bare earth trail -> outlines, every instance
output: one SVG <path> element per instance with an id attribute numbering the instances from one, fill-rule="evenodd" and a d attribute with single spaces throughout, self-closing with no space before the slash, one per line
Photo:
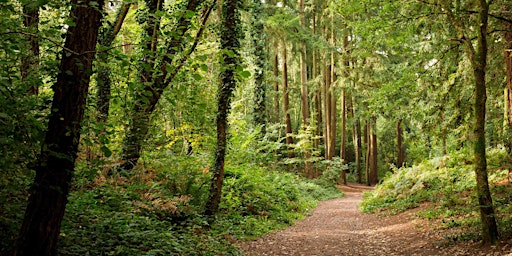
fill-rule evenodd
<path id="1" fill-rule="evenodd" d="M 362 199 L 362 191 L 372 188 L 355 184 L 350 184 L 341 188 L 345 193 L 344 197 L 326 201 L 320 203 L 310 216 L 291 227 L 266 236 L 254 241 L 245 242 L 240 245 L 244 253 L 248 256 L 279 255 L 302 255 L 306 256 L 315 255 L 362 255 L 366 256 L 375 255 L 487 255 L 512 255 L 512 249 L 509 244 L 504 244 L 494 247 L 487 247 L 483 248 L 471 243 L 459 243 L 451 247 L 441 246 L 440 238 L 434 237 L 425 225 L 426 221 L 412 217 L 412 213 L 407 213 L 386 217 L 362 213 L 357 209 Z"/>

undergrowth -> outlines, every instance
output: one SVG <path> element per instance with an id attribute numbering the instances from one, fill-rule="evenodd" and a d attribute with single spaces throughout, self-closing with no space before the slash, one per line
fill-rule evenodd
<path id="1" fill-rule="evenodd" d="M 318 201 L 339 196 L 340 192 L 333 186 L 327 188 L 294 174 L 269 170 L 264 167 L 248 164 L 242 165 L 226 164 L 226 173 L 220 210 L 211 222 L 202 215 L 211 177 L 206 160 L 185 158 L 181 159 L 174 158 L 172 162 L 154 162 L 127 175 L 106 175 L 107 171 L 101 171 L 91 182 L 82 179 L 92 176 L 78 169 L 74 187 L 69 199 L 59 239 L 58 255 L 241 255 L 235 244 L 236 241 L 252 238 L 289 225 L 301 218 L 316 205 Z M 2 191 L 0 221 L 2 250 L 0 255 L 9 255 L 21 223 L 23 212 L 26 202 L 27 193 L 18 191 L 27 191 L 29 176 L 24 177 L 17 176 L 17 180 L 11 182 Z M 1 179 L 7 184 L 7 179 Z"/>
<path id="2" fill-rule="evenodd" d="M 382 182 L 372 191 L 365 193 L 360 208 L 365 212 L 388 214 L 396 214 L 412 208 L 422 207 L 418 215 L 429 220 L 437 221 L 441 228 L 453 230 L 453 234 L 446 238 L 450 240 L 457 240 L 478 239 L 480 227 L 478 205 L 476 194 L 476 184 L 471 157 L 468 152 L 458 152 L 453 154 L 424 161 L 412 167 L 396 169 L 388 173 Z M 493 149 L 488 151 L 488 159 L 489 181 L 499 225 L 503 236 L 509 236 L 512 231 L 512 207 L 511 203 L 512 195 L 512 187 L 507 180 L 508 169 L 507 162 L 507 156 L 505 150 Z"/>

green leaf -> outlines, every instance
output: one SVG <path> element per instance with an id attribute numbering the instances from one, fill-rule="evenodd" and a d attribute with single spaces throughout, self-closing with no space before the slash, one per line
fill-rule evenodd
<path id="1" fill-rule="evenodd" d="M 197 81 L 202 80 L 202 76 L 196 73 L 194 75 L 193 73 L 193 78 Z"/>
<path id="2" fill-rule="evenodd" d="M 102 146 L 101 149 L 102 152 L 104 153 L 105 157 L 110 157 L 112 154 L 111 150 L 107 147 L 106 146 Z"/>
<path id="3" fill-rule="evenodd" d="M 251 73 L 249 71 L 245 70 L 241 72 L 241 76 L 245 78 L 249 78 L 251 75 Z"/>

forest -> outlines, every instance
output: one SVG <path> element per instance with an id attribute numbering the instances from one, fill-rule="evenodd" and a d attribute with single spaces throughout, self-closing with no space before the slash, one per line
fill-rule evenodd
<path id="1" fill-rule="evenodd" d="M 417 208 L 417 218 L 437 224 L 451 235 L 440 238 L 452 245 L 476 241 L 485 246 L 507 243 L 512 236 L 512 5 L 511 0 L 280 0 L 0 0 L 0 255 L 245 255 L 239 244 L 290 227 L 310 214 L 321 201 L 343 197 L 342 185 L 361 184 L 371 187 L 363 196 L 358 209 L 366 214 L 393 216 Z"/>

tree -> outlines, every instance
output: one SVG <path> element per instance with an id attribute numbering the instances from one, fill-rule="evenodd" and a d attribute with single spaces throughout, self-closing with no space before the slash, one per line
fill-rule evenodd
<path id="1" fill-rule="evenodd" d="M 474 163 L 477 185 L 478 200 L 482 225 L 482 239 L 485 244 L 494 244 L 498 238 L 498 231 L 495 217 L 493 204 L 488 182 L 487 164 L 486 155 L 486 135 L 485 131 L 486 115 L 486 72 L 488 49 L 488 44 L 487 40 L 488 34 L 489 3 L 484 0 L 479 0 L 475 2 L 478 12 L 478 16 L 475 27 L 477 31 L 476 38 L 476 47 L 471 39 L 473 38 L 468 32 L 470 31 L 457 15 L 456 11 L 459 11 L 460 6 L 453 6 L 446 1 L 440 1 L 452 26 L 454 26 L 457 32 L 458 39 L 463 45 L 466 54 L 471 64 L 473 71 L 475 91 L 473 143 Z"/>
<path id="2" fill-rule="evenodd" d="M 39 65 L 39 54 L 40 56 L 39 41 L 37 35 L 39 28 L 39 6 L 38 2 L 28 1 L 30 2 L 23 3 L 23 24 L 25 28 L 29 29 L 29 34 L 27 37 L 30 47 L 30 51 L 26 56 L 22 58 L 21 76 L 23 79 L 27 79 L 31 73 L 38 74 L 37 69 Z M 28 92 L 31 94 L 37 95 L 39 90 L 37 83 L 31 86 Z"/>
<path id="3" fill-rule="evenodd" d="M 108 26 L 104 27 L 99 37 L 98 42 L 103 51 L 99 54 L 99 63 L 108 63 L 108 55 L 106 51 L 111 47 L 117 35 L 120 31 L 131 6 L 130 2 L 127 3 L 124 3 L 118 8 L 114 22 L 104 23 Z M 111 71 L 109 66 L 105 65 L 99 70 L 96 79 L 98 87 L 97 94 L 97 102 L 98 114 L 97 121 L 105 124 L 108 120 L 111 92 Z"/>
<path id="4" fill-rule="evenodd" d="M 212 180 L 211 180 L 209 197 L 206 204 L 205 215 L 213 215 L 218 209 L 222 193 L 222 187 L 224 176 L 224 163 L 227 146 L 227 135 L 228 125 L 227 120 L 230 108 L 231 99 L 236 85 L 236 71 L 239 66 L 240 32 L 240 21 L 238 9 L 239 0 L 224 0 L 222 8 L 222 30 L 221 37 L 222 59 L 222 70 L 220 75 L 221 81 L 218 87 L 218 98 L 216 122 L 217 128 L 217 138 Z"/>
<path id="5" fill-rule="evenodd" d="M 101 9 L 104 4 L 103 0 L 95 1 L 90 0 L 84 1 L 73 0 L 69 19 L 75 25 L 68 28 L 57 80 L 53 87 L 54 94 L 47 131 L 41 150 L 40 159 L 36 167 L 36 174 L 20 233 L 15 249 L 14 255 L 54 255 L 61 224 L 67 202 L 67 198 L 70 188 L 72 175 L 74 171 L 80 137 L 80 131 L 88 89 L 100 21 L 102 16 Z"/>
<path id="6" fill-rule="evenodd" d="M 139 75 L 142 88 L 137 88 L 135 92 L 133 107 L 129 114 L 131 114 L 129 126 L 126 131 L 126 135 L 123 144 L 122 159 L 123 163 L 118 170 L 130 171 L 135 167 L 141 155 L 143 143 L 145 142 L 149 129 L 151 116 L 164 91 L 172 81 L 197 45 L 197 41 L 201 35 L 212 8 L 213 4 L 207 7 L 202 16 L 202 26 L 198 31 L 195 38 L 196 41 L 187 49 L 187 34 L 192 26 L 191 22 L 193 17 L 190 13 L 195 13 L 200 9 L 202 1 L 196 0 L 190 0 L 178 14 L 177 20 L 168 42 L 165 43 L 164 47 L 165 55 L 157 57 L 158 39 L 160 32 L 160 21 L 161 17 L 160 12 L 162 8 L 162 1 L 158 0 L 148 0 L 146 4 L 148 7 L 148 19 L 145 24 L 144 28 L 145 34 L 143 47 L 145 55 L 141 61 L 142 70 Z"/>

